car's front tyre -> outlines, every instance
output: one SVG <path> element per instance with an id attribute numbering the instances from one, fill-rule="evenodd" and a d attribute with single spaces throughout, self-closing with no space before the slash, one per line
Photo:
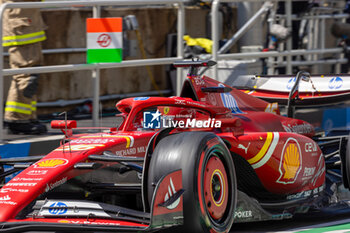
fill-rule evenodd
<path id="1" fill-rule="evenodd" d="M 153 197 L 154 185 L 165 175 L 181 168 L 183 177 L 183 187 L 185 191 L 183 195 L 184 201 L 184 226 L 178 230 L 181 232 L 228 232 L 233 224 L 237 194 L 236 179 L 234 165 L 229 151 L 223 141 L 213 133 L 203 132 L 186 132 L 168 136 L 161 140 L 157 145 L 151 158 L 148 177 L 148 197 Z"/>

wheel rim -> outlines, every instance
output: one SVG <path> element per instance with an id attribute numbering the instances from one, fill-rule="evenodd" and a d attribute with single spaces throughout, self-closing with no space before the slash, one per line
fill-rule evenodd
<path id="1" fill-rule="evenodd" d="M 209 214 L 214 221 L 219 221 L 224 215 L 227 208 L 228 203 L 229 189 L 228 184 L 228 180 L 224 164 L 222 162 L 218 156 L 213 152 L 207 161 L 205 166 L 204 179 L 204 198 L 206 207 Z"/>

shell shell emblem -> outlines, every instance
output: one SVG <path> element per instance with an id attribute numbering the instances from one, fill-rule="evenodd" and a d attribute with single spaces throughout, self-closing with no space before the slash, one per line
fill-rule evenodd
<path id="1" fill-rule="evenodd" d="M 34 166 L 36 168 L 55 168 L 59 166 L 65 165 L 69 162 L 68 161 L 67 159 L 45 159 L 47 160 L 42 160 L 37 162 Z"/>
<path id="2" fill-rule="evenodd" d="M 280 176 L 276 183 L 290 184 L 295 182 L 298 175 L 302 167 L 302 160 L 301 151 L 298 141 L 293 138 L 289 138 L 284 146 L 281 157 L 280 165 L 279 169 L 280 173 Z"/>

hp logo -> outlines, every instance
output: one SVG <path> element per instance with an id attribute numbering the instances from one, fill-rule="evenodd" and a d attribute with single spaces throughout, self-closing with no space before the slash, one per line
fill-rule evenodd
<path id="1" fill-rule="evenodd" d="M 336 77 L 332 78 L 329 82 L 329 86 L 328 84 L 329 89 L 337 89 L 341 88 L 343 84 L 343 80 L 339 77 Z"/>
<path id="2" fill-rule="evenodd" d="M 289 80 L 286 87 L 288 90 L 291 90 L 294 85 L 296 81 L 296 77 L 290 79 Z"/>
<path id="3" fill-rule="evenodd" d="M 54 203 L 50 205 L 49 212 L 50 214 L 57 215 L 61 215 L 66 213 L 67 211 L 67 205 L 65 203 L 59 202 L 54 202 Z"/>

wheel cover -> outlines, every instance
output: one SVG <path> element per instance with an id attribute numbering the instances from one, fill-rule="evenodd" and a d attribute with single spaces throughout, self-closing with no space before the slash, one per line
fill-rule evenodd
<path id="1" fill-rule="evenodd" d="M 219 221 L 224 215 L 227 208 L 229 193 L 228 179 L 224 165 L 218 156 L 213 153 L 207 161 L 205 166 L 204 177 L 204 195 L 205 205 L 209 214 L 214 220 Z"/>

